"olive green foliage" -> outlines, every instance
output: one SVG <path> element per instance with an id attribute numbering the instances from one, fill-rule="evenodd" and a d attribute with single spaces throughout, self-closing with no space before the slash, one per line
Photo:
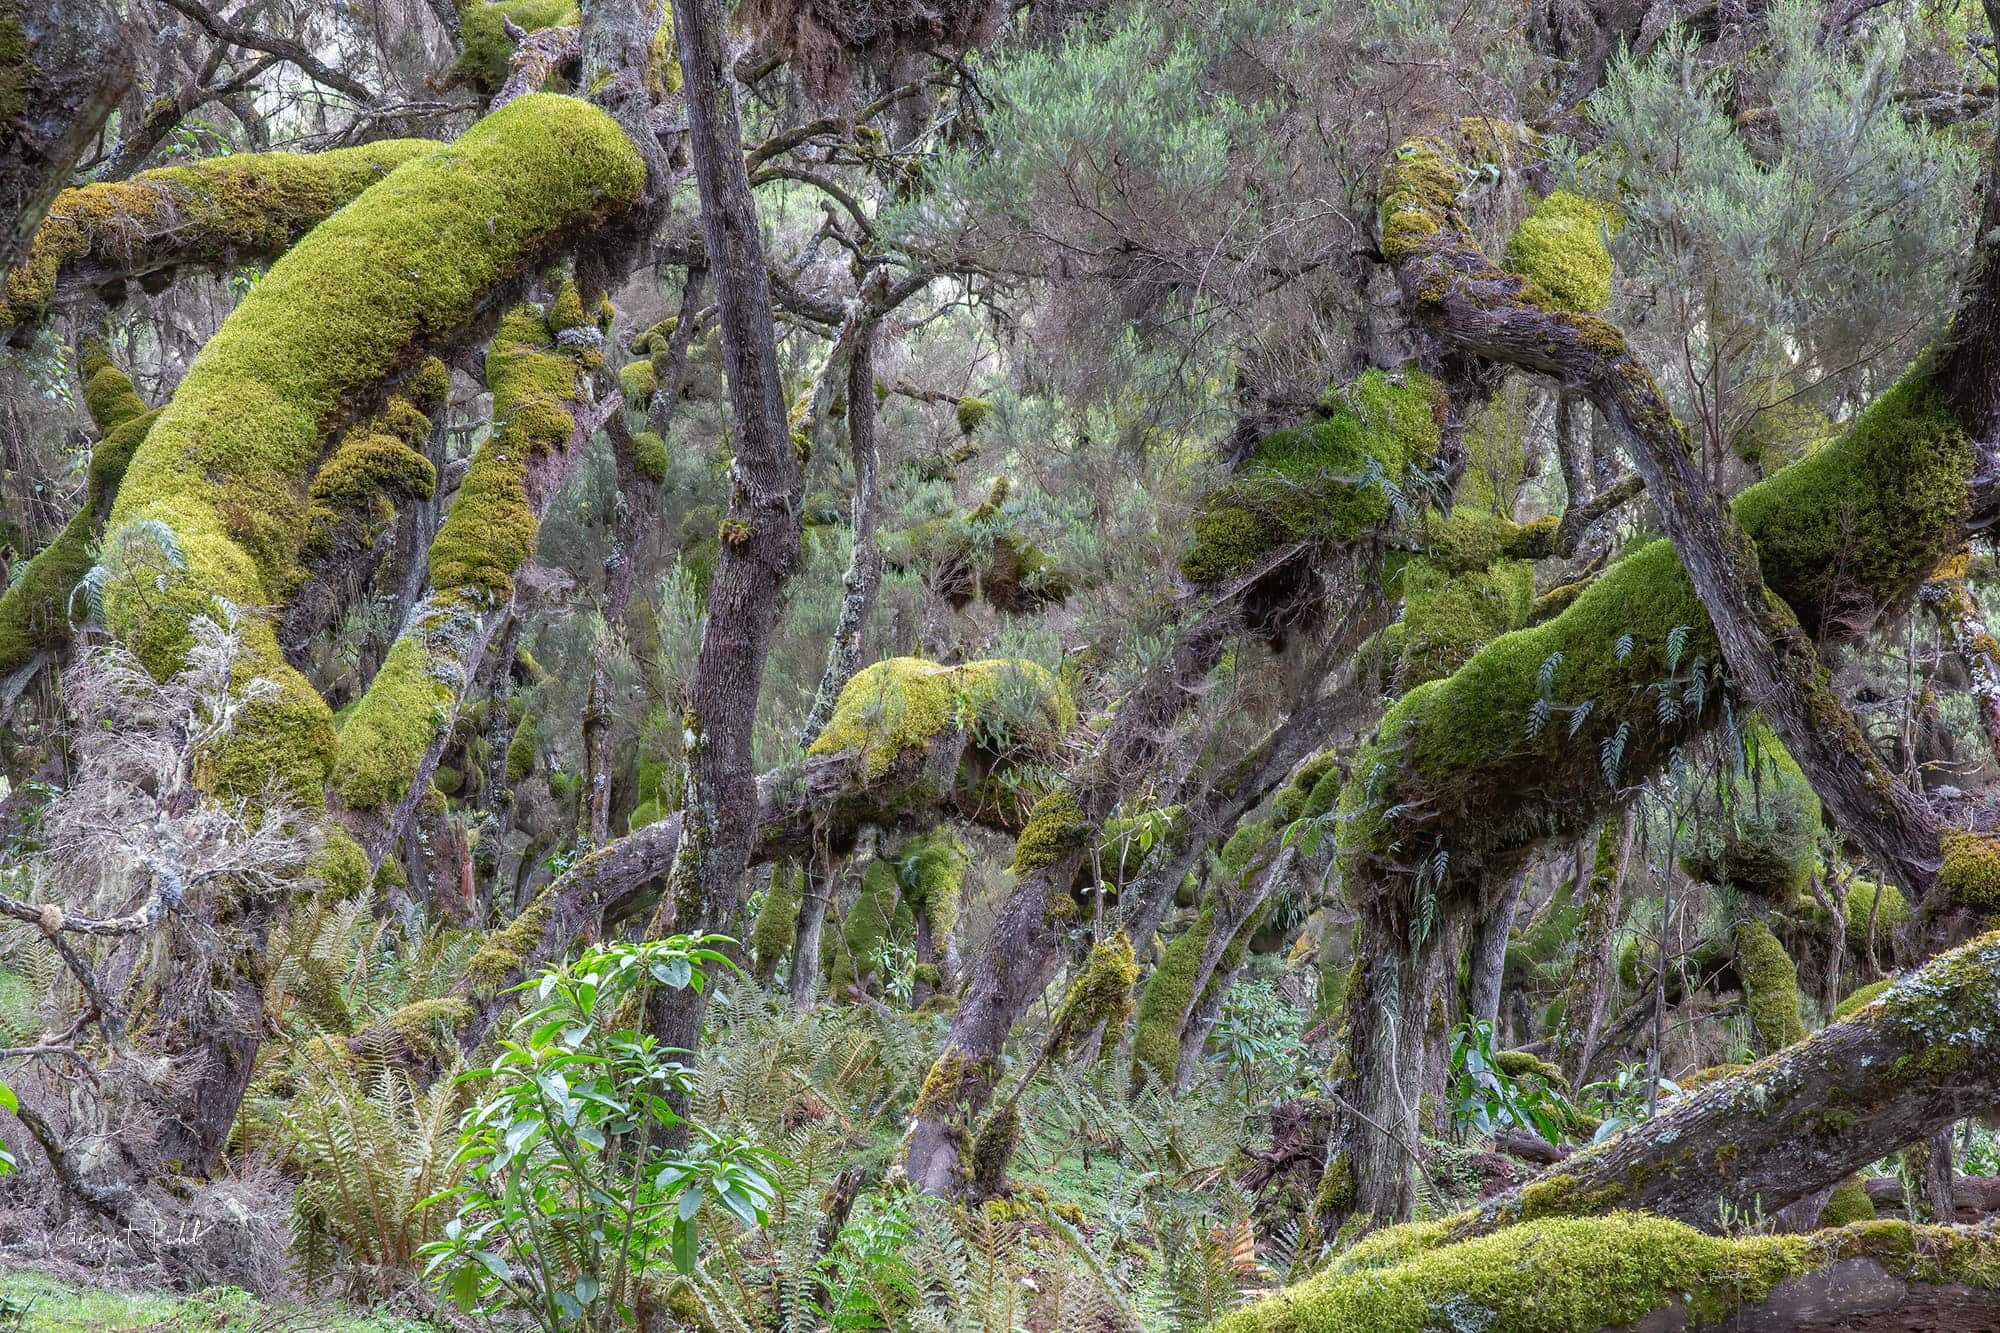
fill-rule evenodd
<path id="1" fill-rule="evenodd" d="M 1577 1333 L 1637 1324 L 1654 1311 L 1684 1299 L 1689 1326 L 1710 1325 L 1741 1305 L 1761 1301 L 1783 1280 L 1849 1258 L 1871 1258 L 1907 1281 L 1963 1283 L 1989 1289 L 2000 1285 L 2000 1257 L 1992 1240 L 1897 1222 L 1869 1222 L 1809 1235 L 1712 1237 L 1680 1223 L 1624 1211 L 1596 1218 L 1534 1220 L 1449 1246 L 1450 1220 L 1392 1228 L 1356 1245 L 1318 1275 L 1228 1315 L 1213 1326 L 1214 1333 L 1421 1333 L 1443 1327 L 1481 1328 L 1496 1333 Z"/>
<path id="2" fill-rule="evenodd" d="M 1735 933 L 1739 975 L 1743 985 L 1746 1005 L 1758 1039 L 1759 1053 L 1766 1055 L 1805 1039 L 1807 1033 L 1800 1012 L 1796 967 L 1776 937 L 1763 922 L 1747 921 L 1739 924 Z"/>
<path id="3" fill-rule="evenodd" d="M 1018 533 L 1005 507 L 1011 487 L 1004 475 L 995 482 L 988 500 L 961 515 L 928 520 L 893 535 L 886 545 L 885 558 L 892 569 L 924 569 L 932 587 L 956 609 L 980 598 L 999 611 L 1025 615 L 1067 599 L 1074 591 L 1074 581 L 1059 561 Z"/>
<path id="4" fill-rule="evenodd" d="M 1727 766 L 1715 789 L 1704 792 L 1698 805 L 1693 841 L 1682 865 L 1690 877 L 1757 895 L 1781 907 L 1791 907 L 1805 892 L 1817 868 L 1817 841 L 1821 820 L 1820 801 L 1800 768 L 1768 727 L 1759 722 L 1744 728 L 1741 735 L 1741 767 Z"/>
<path id="5" fill-rule="evenodd" d="M 1266 437 L 1230 483 L 1207 496 L 1195 517 L 1193 542 L 1182 562 L 1182 573 L 1192 582 L 1205 583 L 1249 573 L 1274 550 L 1299 541 L 1350 541 L 1385 525 L 1395 511 L 1392 495 L 1411 469 L 1429 464 L 1439 448 L 1443 393 L 1437 381 L 1416 371 L 1397 376 L 1371 369 L 1344 389 L 1332 393 L 1319 420 Z"/>
<path id="6" fill-rule="evenodd" d="M 1476 863 L 1481 853 L 1566 831 L 1580 832 L 1618 783 L 1649 770 L 1716 714 L 1712 675 L 1696 679 L 1696 663 L 1714 667 L 1720 658 L 1706 615 L 1668 542 L 1645 544 L 1612 565 L 1557 617 L 1491 642 L 1452 676 L 1414 688 L 1386 714 L 1375 740 L 1357 755 L 1341 799 L 1343 852 L 1353 864 L 1378 857 L 1407 861 L 1425 823 L 1451 830 L 1446 867 Z M 1766 576 L 1811 630 L 1841 608 L 1886 605 L 1901 597 L 1958 545 L 1973 452 L 1923 363 L 1868 407 L 1842 438 L 1736 497 L 1736 516 L 1758 544 Z M 1667 682 L 1674 683 L 1671 713 L 1659 701 Z"/>
<path id="7" fill-rule="evenodd" d="M 156 251 L 175 262 L 236 263 L 281 255 L 294 240 L 397 167 L 441 147 L 434 141 L 406 138 L 311 154 L 234 154 L 140 173 L 126 181 L 104 182 L 62 191 L 36 233 L 26 260 L 7 274 L 0 296 L 0 328 L 40 318 L 54 294 L 64 264 L 95 257 L 114 270 L 139 265 Z"/>
<path id="8" fill-rule="evenodd" d="M 111 517 L 111 529 L 152 520 L 172 531 L 186 564 L 165 586 L 148 571 L 114 572 L 105 599 L 112 629 L 133 638 L 141 658 L 155 672 L 171 671 L 187 649 L 187 622 L 217 598 L 245 608 L 275 604 L 294 579 L 310 477 L 326 434 L 351 399 L 419 364 L 426 342 L 465 324 L 492 286 L 520 272 L 566 232 L 592 224 L 638 198 L 643 166 L 614 121 L 585 102 L 539 95 L 522 98 L 476 124 L 453 145 L 407 162 L 315 229 L 257 282 L 202 351 L 130 465 Z M 246 672 L 276 680 L 281 693 L 250 708 L 206 776 L 226 789 L 257 791 L 271 780 L 308 808 L 319 801 L 335 748 L 331 715 L 313 688 L 286 664 L 268 623 L 245 620 Z"/>
<path id="9" fill-rule="evenodd" d="M 1607 231 L 1614 231 L 1620 218 L 1614 207 L 1560 189 L 1546 197 L 1516 229 L 1506 246 L 1504 268 L 1532 281 L 1561 308 L 1578 313 L 1598 312 L 1610 304 L 1613 263 L 1605 241 Z"/>
<path id="10" fill-rule="evenodd" d="M 851 754 L 868 780 L 881 779 L 899 757 L 923 748 L 951 728 L 965 729 L 974 744 L 999 754 L 1014 750 L 1047 754 L 1075 722 L 1075 708 L 1066 687 L 1044 668 L 1033 662 L 997 659 L 946 667 L 913 657 L 886 659 L 857 672 L 842 690 L 826 726 L 809 750 L 814 755 Z"/>
<path id="11" fill-rule="evenodd" d="M 1094 945 L 1082 968 L 1076 973 L 1056 1010 L 1045 1048 L 1051 1059 L 1075 1048 L 1102 1025 L 1108 1036 L 1116 1037 L 1133 1008 L 1133 991 L 1140 973 L 1130 935 L 1121 929 Z"/>
<path id="12" fill-rule="evenodd" d="M 1149 1073 L 1163 1084 L 1173 1084 L 1179 1064 L 1181 1023 L 1194 999 L 1195 976 L 1215 926 L 1216 902 L 1212 896 L 1204 902 L 1194 922 L 1167 945 L 1146 984 L 1138 1006 L 1133 1046 L 1134 1074 Z"/>

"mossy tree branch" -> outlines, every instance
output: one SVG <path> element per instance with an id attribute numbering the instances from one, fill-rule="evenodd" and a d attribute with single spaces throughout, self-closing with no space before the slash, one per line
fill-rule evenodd
<path id="1" fill-rule="evenodd" d="M 1704 1086 L 1654 1119 L 1573 1155 L 1537 1180 L 1482 1207 L 1454 1228 L 1454 1235 L 1478 1234 L 1534 1216 L 1586 1214 L 1631 1207 L 1707 1229 L 1719 1225 L 1718 1200 L 1744 1210 L 1759 1206 L 1768 1214 L 1839 1181 L 1862 1167 L 1969 1115 L 1987 1113 L 2000 1099 L 2000 933 L 1990 933 L 1954 949 L 1898 980 L 1846 1018 L 1736 1073 Z"/>
<path id="2" fill-rule="evenodd" d="M 0 299 L 0 330 L 40 322 L 53 303 L 100 295 L 130 281 L 189 264 L 229 267 L 277 258 L 307 231 L 397 167 L 442 147 L 435 141 L 405 138 L 314 154 L 237 154 L 144 172 L 128 180 L 103 182 L 62 191 L 37 229 L 24 261 L 7 273 Z"/>
<path id="3" fill-rule="evenodd" d="M 1504 272 L 1485 257 L 1459 214 L 1455 203 L 1459 165 L 1448 144 L 1433 140 L 1405 144 L 1385 173 L 1383 185 L 1385 249 L 1412 310 L 1435 337 L 1465 353 L 1547 374 L 1588 397 L 1626 445 L 1685 572 L 1699 597 L 1736 692 L 1757 706 L 1806 772 L 1842 827 L 1920 896 L 1928 892 L 1941 860 L 1938 825 L 1928 806 L 1888 771 L 1834 691 L 1798 615 L 1768 588 L 1755 544 L 1726 502 L 1710 488 L 1683 428 L 1622 333 L 1600 318 L 1576 313 L 1531 280 Z"/>

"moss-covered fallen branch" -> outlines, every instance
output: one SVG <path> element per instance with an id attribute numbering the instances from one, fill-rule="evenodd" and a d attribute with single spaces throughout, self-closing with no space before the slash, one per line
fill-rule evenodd
<path id="1" fill-rule="evenodd" d="M 1695 1328 L 1715 1326 L 1734 1315 L 1733 1327 L 1790 1328 L 1801 1310 L 1829 1317 L 1951 1307 L 1975 1318 L 2000 1311 L 2000 1243 L 1991 1236 L 1893 1221 L 1867 1221 L 1807 1235 L 1709 1236 L 1671 1220 L 1621 1211 L 1601 1219 L 1528 1221 L 1477 1239 L 1449 1244 L 1451 1220 L 1398 1227 L 1355 1245 L 1317 1276 L 1253 1303 L 1210 1326 L 1217 1333 L 1418 1333 L 1437 1328 L 1473 1328 L 1511 1333 L 1590 1333 L 1607 1328 Z"/>

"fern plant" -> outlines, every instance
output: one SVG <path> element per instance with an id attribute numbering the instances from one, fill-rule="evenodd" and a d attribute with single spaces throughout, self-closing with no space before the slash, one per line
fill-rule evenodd
<path id="1" fill-rule="evenodd" d="M 449 1211 L 437 1199 L 459 1180 L 457 1125 L 467 1096 L 457 1077 L 445 1077 L 420 1090 L 407 1076 L 384 1066 L 365 1072 L 344 1059 L 306 1060 L 283 1122 L 292 1148 L 290 1164 L 297 1173 L 292 1225 L 295 1260 L 307 1287 L 318 1288 L 336 1276 L 354 1297 L 382 1296 L 411 1282 L 420 1250 L 440 1236 Z"/>

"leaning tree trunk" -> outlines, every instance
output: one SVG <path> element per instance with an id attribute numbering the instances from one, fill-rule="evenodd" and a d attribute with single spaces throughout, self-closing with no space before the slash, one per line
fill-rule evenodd
<path id="1" fill-rule="evenodd" d="M 1759 1207 L 1768 1215 L 1912 1143 L 1923 1141 L 1966 1116 L 1989 1113 L 2000 1100 L 2000 932 L 1993 932 L 1934 959 L 1846 1019 L 1735 1074 L 1705 1085 L 1655 1118 L 1571 1156 L 1536 1180 L 1483 1206 L 1454 1225 L 1453 1235 L 1470 1235 L 1538 1216 L 1638 1209 L 1706 1229 L 1720 1226 L 1720 1203 L 1743 1213 Z"/>

